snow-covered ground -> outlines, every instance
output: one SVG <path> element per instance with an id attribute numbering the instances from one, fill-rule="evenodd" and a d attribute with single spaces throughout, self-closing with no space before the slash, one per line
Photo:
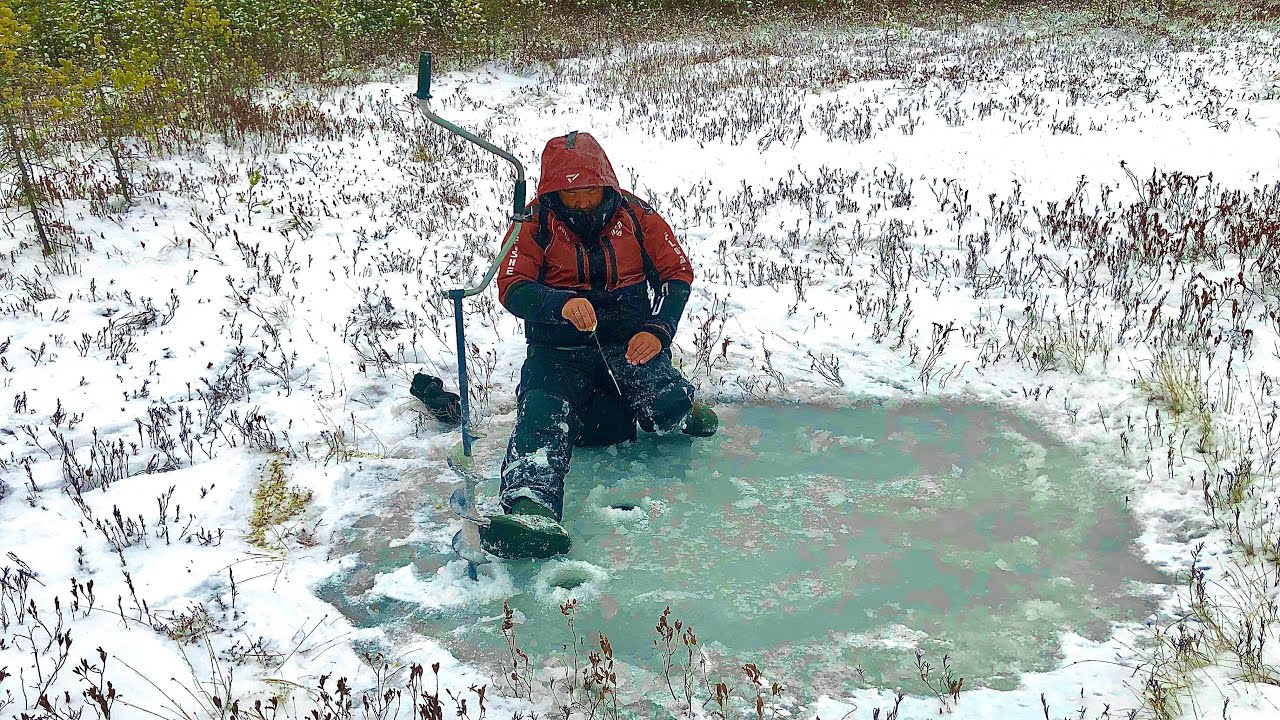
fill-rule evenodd
<path id="1" fill-rule="evenodd" d="M 624 184 L 650 199 L 680 233 L 698 274 L 675 354 L 706 396 L 718 402 L 952 395 L 997 402 L 1038 417 L 1062 438 L 1109 454 L 1131 479 L 1121 487 L 1141 525 L 1144 557 L 1178 577 L 1161 614 L 1102 643 L 1064 636 L 1060 670 L 1026 676 L 1019 691 L 966 690 L 945 708 L 956 717 L 1121 717 L 1144 696 L 1158 708 L 1162 684 L 1189 687 L 1171 716 L 1275 717 L 1280 712 L 1274 471 L 1280 342 L 1276 231 L 1280 216 L 1280 46 L 1271 32 L 1166 37 L 1085 28 L 1080 17 L 1060 16 L 943 33 L 753 34 L 732 43 L 650 45 L 519 71 L 491 66 L 436 77 L 434 110 L 514 151 L 536 181 L 539 151 L 551 135 L 590 130 L 609 152 Z M 310 95 L 329 120 L 299 120 L 286 136 L 207 144 L 137 165 L 145 196 L 125 213 L 94 214 L 87 200 L 61 208 L 79 238 L 75 250 L 45 261 L 24 231 L 2 240 L 0 350 L 6 399 L 0 449 L 3 576 L 0 709 L 50 717 L 226 717 L 277 697 L 282 716 L 395 717 L 362 694 L 407 684 L 413 662 L 476 708 L 475 686 L 489 685 L 487 711 L 505 718 L 529 703 L 501 696 L 495 668 L 464 667 L 432 640 L 357 628 L 314 594 L 314 585 L 351 561 L 328 552 L 332 537 L 385 504 L 407 477 L 440 489 L 422 505 L 437 508 L 454 482 L 442 460 L 458 436 L 425 418 L 407 388 L 416 370 L 456 381 L 452 314 L 439 291 L 479 279 L 499 245 L 509 206 L 510 177 L 503 163 L 428 124 L 408 101 L 413 77 Z M 509 426 L 524 342 L 491 290 L 466 305 L 475 408 L 482 426 Z M 830 719 L 888 714 L 893 688 L 870 689 L 787 711 Z M 419 585 L 423 604 L 451 605 L 473 591 L 456 565 Z M 251 519 L 274 478 L 276 504 L 303 508 L 250 545 Z M 387 542 L 447 546 L 449 537 L 392 526 Z M 906 698 L 899 717 L 936 716 L 939 698 Z M 1206 638 L 1179 659 L 1170 650 L 1188 632 Z M 346 677 L 356 709 L 342 715 L 337 678 Z M 502 438 L 489 438 L 480 453 L 496 454 Z"/>

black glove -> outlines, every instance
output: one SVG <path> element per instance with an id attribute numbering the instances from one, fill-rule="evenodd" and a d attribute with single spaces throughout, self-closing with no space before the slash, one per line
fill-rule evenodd
<path id="1" fill-rule="evenodd" d="M 461 425 L 461 406 L 459 394 L 443 390 L 443 381 L 439 378 L 421 373 L 415 373 L 410 390 L 410 394 L 424 403 L 428 411 L 436 420 L 451 426 Z"/>

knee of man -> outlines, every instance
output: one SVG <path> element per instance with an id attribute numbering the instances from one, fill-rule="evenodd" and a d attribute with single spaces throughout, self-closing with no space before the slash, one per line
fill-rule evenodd
<path id="1" fill-rule="evenodd" d="M 648 424 L 652 426 L 646 430 L 668 431 L 677 427 L 684 419 L 692 408 L 692 387 L 686 382 L 681 381 L 673 383 L 665 388 L 655 396 L 648 409 Z"/>
<path id="2" fill-rule="evenodd" d="M 533 447 L 561 444 L 565 439 L 571 439 L 578 430 L 579 421 L 569 401 L 546 391 L 534 390 L 523 395 L 519 401 L 519 410 L 515 435 L 518 447 L 522 449 Z"/>
<path id="3" fill-rule="evenodd" d="M 533 390 L 520 397 L 520 412 L 528 420 L 545 420 L 556 423 L 567 422 L 572 410 L 570 401 L 543 390 Z"/>

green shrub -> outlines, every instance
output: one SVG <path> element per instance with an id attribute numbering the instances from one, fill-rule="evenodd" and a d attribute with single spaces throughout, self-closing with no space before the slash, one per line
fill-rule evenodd
<path id="1" fill-rule="evenodd" d="M 704 28 L 709 15 L 736 24 L 745 16 L 760 18 L 808 14 L 815 18 L 853 12 L 872 21 L 891 15 L 914 22 L 935 12 L 985 13 L 1022 4 L 1013 0 L 821 2 L 815 0 L 469 0 L 0 0 L 0 94 L 5 105 L 6 160 L 11 167 L 31 160 L 14 161 L 24 148 L 35 158 L 48 138 L 73 139 L 115 151 L 126 137 L 159 145 L 166 130 L 184 138 L 191 131 L 218 131 L 233 135 L 271 130 L 254 120 L 252 94 L 265 81 L 305 82 L 327 80 L 335 69 L 356 70 L 393 61 L 409 63 L 419 49 L 435 49 L 443 66 L 501 56 L 547 58 L 594 50 L 683 26 Z M 1228 5 L 1222 0 L 1137 0 L 1122 6 L 1191 16 L 1240 17 L 1275 16 L 1280 0 L 1264 0 Z M 128 196 L 128 169 L 115 162 L 122 193 Z"/>

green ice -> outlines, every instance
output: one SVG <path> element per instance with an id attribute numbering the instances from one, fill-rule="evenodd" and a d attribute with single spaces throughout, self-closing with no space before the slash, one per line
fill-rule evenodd
<path id="1" fill-rule="evenodd" d="M 655 625 L 665 606 L 696 633 L 699 642 L 728 676 L 745 662 L 753 662 L 796 691 L 831 693 L 869 685 L 922 691 L 914 664 L 919 649 L 936 669 L 945 654 L 967 687 L 1014 688 L 1020 672 L 1051 670 L 1064 631 L 1102 641 L 1116 623 L 1139 620 L 1152 610 L 1140 591 L 1163 580 L 1134 554 L 1135 527 L 1126 510 L 1119 470 L 1060 441 L 1028 420 L 987 405 L 868 402 L 845 408 L 790 406 L 721 408 L 721 434 L 709 440 L 650 436 L 629 447 L 577 452 L 567 484 L 565 523 L 575 544 L 564 559 L 502 563 L 515 592 L 508 601 L 520 618 L 518 644 L 534 658 L 561 655 L 570 635 L 559 605 L 571 597 L 579 601 L 574 626 L 582 639 L 608 635 L 617 658 L 641 675 L 661 670 Z M 444 547 L 382 546 L 384 517 L 348 531 L 344 551 L 357 553 L 366 566 L 333 579 L 324 595 L 358 622 L 432 635 L 463 659 L 493 663 L 506 652 L 498 627 L 503 598 L 443 610 L 379 596 L 370 589 L 369 575 L 394 572 L 413 562 L 424 578 L 453 559 Z M 428 522 L 451 523 L 445 512 Z"/>

